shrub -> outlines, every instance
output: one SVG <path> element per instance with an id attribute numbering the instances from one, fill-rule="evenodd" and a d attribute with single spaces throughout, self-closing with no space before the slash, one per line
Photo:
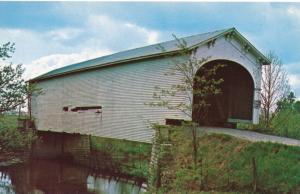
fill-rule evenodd
<path id="1" fill-rule="evenodd" d="M 0 118 L 0 151 L 10 152 L 19 151 L 25 150 L 29 148 L 32 142 L 37 138 L 36 134 L 32 131 L 26 132 L 21 132 L 21 131 L 17 129 L 17 116 L 11 115 L 2 115 Z"/>

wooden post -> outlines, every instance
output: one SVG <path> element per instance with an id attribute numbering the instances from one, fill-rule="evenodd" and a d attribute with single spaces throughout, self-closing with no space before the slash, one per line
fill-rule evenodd
<path id="1" fill-rule="evenodd" d="M 257 170 L 256 161 L 255 157 L 252 157 L 252 168 L 253 172 L 252 170 L 253 176 L 252 184 L 253 188 L 253 193 L 255 193 L 257 189 Z"/>

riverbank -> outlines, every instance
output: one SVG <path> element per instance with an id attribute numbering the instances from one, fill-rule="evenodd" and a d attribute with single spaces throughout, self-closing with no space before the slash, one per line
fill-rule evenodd
<path id="1" fill-rule="evenodd" d="M 36 139 L 37 141 L 37 137 L 34 131 L 23 131 L 19 129 L 18 128 L 18 119 L 19 117 L 15 115 L 0 115 L 0 166 L 7 166 L 25 162 L 28 160 L 30 153 L 31 149 L 31 145 Z"/>
<path id="2" fill-rule="evenodd" d="M 0 155 L 0 167 L 6 167 L 22 163 L 25 163 L 28 159 L 27 153 L 17 153 L 13 152 L 15 153 L 7 152 L 1 152 Z"/>
<path id="3" fill-rule="evenodd" d="M 173 147 L 172 151 L 168 157 L 172 156 L 172 159 L 162 163 L 161 170 L 161 187 L 159 191 L 162 193 L 175 193 L 186 192 L 190 193 L 213 192 L 255 193 L 300 193 L 300 162 L 299 157 L 300 151 L 300 147 L 296 147 L 272 143 L 252 142 L 221 134 L 205 134 L 199 138 L 198 145 L 198 152 L 197 167 L 193 167 L 192 147 L 189 133 L 176 132 L 172 136 Z"/>
<path id="4" fill-rule="evenodd" d="M 142 178 L 146 181 L 147 180 L 150 160 L 152 145 L 146 143 L 136 142 L 124 140 L 120 140 L 108 138 L 97 137 L 91 136 L 91 150 L 94 154 L 93 153 L 93 157 L 96 161 L 98 160 L 101 164 L 101 160 L 105 159 L 111 166 L 112 168 L 117 169 L 121 172 L 129 175 Z"/>

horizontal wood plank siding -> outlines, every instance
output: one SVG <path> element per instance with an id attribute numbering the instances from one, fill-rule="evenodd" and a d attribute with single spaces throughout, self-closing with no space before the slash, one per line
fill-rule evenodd
<path id="1" fill-rule="evenodd" d="M 145 142 L 151 142 L 154 131 L 150 127 L 150 123 L 157 123 L 164 124 L 166 118 L 173 119 L 187 119 L 182 113 L 174 110 L 169 110 L 158 107 L 151 107 L 145 104 L 153 100 L 153 95 L 156 86 L 168 88 L 172 85 L 180 82 L 180 75 L 165 75 L 175 63 L 174 60 L 182 60 L 184 57 L 165 57 L 124 64 L 71 74 L 38 82 L 38 86 L 43 89 L 44 94 L 32 99 L 32 109 L 33 115 L 36 119 L 36 125 L 38 130 L 85 134 L 89 134 L 97 136 Z M 195 56 L 199 58 L 205 58 L 209 57 L 208 61 L 219 60 L 230 60 L 238 63 L 247 69 L 253 79 L 255 87 L 254 96 L 253 100 L 259 102 L 260 98 L 259 94 L 261 74 L 261 65 L 252 54 L 243 50 L 243 45 L 233 39 L 227 39 L 220 37 L 215 42 L 214 46 L 203 45 L 197 49 Z M 102 116 L 91 111 L 81 112 L 66 112 L 62 109 L 66 106 L 71 107 L 102 106 Z M 182 95 L 178 95 L 170 99 L 171 102 L 176 104 L 186 100 L 186 96 Z M 253 107 L 253 122 L 258 124 L 259 112 L 259 107 Z"/>
<path id="2" fill-rule="evenodd" d="M 153 100 L 153 94 L 155 91 L 155 86 L 167 87 L 179 82 L 180 78 L 178 75 L 166 76 L 165 73 L 169 72 L 170 68 L 173 64 L 169 58 L 157 59 L 127 64 L 74 74 L 42 81 L 37 84 L 43 89 L 44 94 L 32 99 L 32 108 L 33 114 L 36 119 L 37 130 L 47 130 L 60 132 L 89 134 L 97 136 L 131 140 L 145 142 L 151 142 L 153 134 L 150 124 L 155 122 L 164 123 L 166 118 L 177 118 L 181 119 L 186 118 L 180 112 L 167 110 L 163 108 L 151 107 L 145 104 Z M 82 113 L 76 112 L 66 112 L 62 109 L 66 106 L 72 107 L 79 106 L 102 106 L 102 115 L 87 111 Z M 171 99 L 173 103 L 178 103 L 184 100 L 186 96 L 180 95 Z"/>

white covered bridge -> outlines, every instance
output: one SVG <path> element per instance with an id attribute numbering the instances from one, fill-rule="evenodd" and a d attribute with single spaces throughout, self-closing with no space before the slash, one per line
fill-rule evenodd
<path id="1" fill-rule="evenodd" d="M 174 41 L 159 43 L 166 50 L 162 52 L 156 45 L 152 45 L 121 52 L 114 54 L 82 62 L 51 71 L 29 81 L 36 84 L 43 90 L 44 95 L 33 96 L 31 103 L 32 109 L 32 114 L 35 118 L 36 128 L 41 131 L 50 131 L 82 134 L 144 142 L 151 142 L 153 131 L 149 126 L 154 121 L 165 125 L 166 119 L 187 119 L 182 113 L 158 107 L 151 107 L 144 104 L 153 100 L 153 95 L 156 86 L 163 87 L 168 87 L 181 81 L 179 76 L 165 75 L 174 64 L 172 59 L 178 57 L 182 58 L 190 56 L 177 56 L 179 49 Z M 260 92 L 261 66 L 269 63 L 268 59 L 263 55 L 234 28 L 227 29 L 186 37 L 184 38 L 188 47 L 200 58 L 210 57 L 204 65 L 213 65 L 221 62 L 227 65 L 218 74 L 225 80 L 222 84 L 222 95 L 211 101 L 211 108 L 208 119 L 215 123 L 253 122 L 258 124 L 260 103 Z M 186 97 L 181 95 L 171 99 L 175 103 L 184 101 Z"/>

